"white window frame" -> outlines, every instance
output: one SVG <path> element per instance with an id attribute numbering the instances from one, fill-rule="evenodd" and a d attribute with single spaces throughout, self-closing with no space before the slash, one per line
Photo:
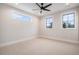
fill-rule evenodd
<path id="1" fill-rule="evenodd" d="M 46 20 L 46 26 L 44 27 L 51 29 L 53 28 L 53 17 L 50 16 L 45 18 Z M 52 28 L 47 27 L 47 20 L 48 18 L 52 18 Z"/>
<path id="2" fill-rule="evenodd" d="M 66 29 L 76 29 L 76 22 L 77 16 L 76 18 L 77 14 L 76 16 L 76 11 L 67 11 L 69 12 L 65 12 L 61 14 L 61 28 Z M 63 28 L 63 15 L 71 14 L 74 13 L 74 28 Z"/>

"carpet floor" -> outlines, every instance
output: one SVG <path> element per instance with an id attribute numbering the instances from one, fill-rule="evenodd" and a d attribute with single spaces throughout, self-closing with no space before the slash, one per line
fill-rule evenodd
<path id="1" fill-rule="evenodd" d="M 53 40 L 42 38 L 37 38 L 39 39 L 34 39 L 26 41 L 20 42 L 16 44 L 11 45 L 4 47 L 0 48 L 0 55 L 78 55 L 79 53 L 79 45 L 65 42 Z"/>

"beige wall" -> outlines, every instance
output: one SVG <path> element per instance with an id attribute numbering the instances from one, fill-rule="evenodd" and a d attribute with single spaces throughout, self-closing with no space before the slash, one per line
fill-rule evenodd
<path id="1" fill-rule="evenodd" d="M 79 39 L 79 6 L 77 10 L 78 12 L 78 41 Z"/>
<path id="2" fill-rule="evenodd" d="M 0 4 L 0 37 L 1 35 L 0 40 L 0 44 L 1 44 L 13 41 L 19 40 L 25 38 L 26 38 L 26 39 L 30 37 L 30 38 L 34 36 L 35 37 L 37 37 L 39 33 L 38 30 L 38 25 L 39 21 L 38 23 L 39 19 L 37 16 L 30 15 L 32 14 L 25 13 L 21 11 L 10 7 L 3 4 Z M 27 16 L 31 16 L 32 21 L 28 22 L 24 22 L 18 19 L 15 19 L 14 13 L 15 15 L 15 13 L 19 13 Z"/>
<path id="3" fill-rule="evenodd" d="M 78 15 L 79 13 L 79 8 L 73 9 L 72 8 L 72 11 L 76 11 L 77 14 L 76 13 L 76 27 L 75 29 L 63 29 L 62 26 L 61 22 L 62 24 L 61 15 L 66 12 L 70 12 L 71 10 L 67 10 L 62 12 L 56 13 L 52 15 L 48 15 L 48 16 L 52 16 L 54 18 L 53 22 L 54 20 L 53 28 L 51 29 L 46 29 L 45 26 L 46 22 L 45 24 L 45 19 L 43 19 L 47 16 L 41 17 L 41 20 L 39 17 L 26 13 L 19 10 L 15 8 L 12 8 L 8 6 L 1 4 L 0 5 L 0 44 L 1 44 L 13 41 L 19 40 L 24 38 L 33 37 L 33 36 L 36 37 L 40 37 L 51 38 L 56 39 L 71 40 L 78 40 L 79 27 L 79 23 L 77 22 L 79 22 L 77 18 L 79 18 L 79 15 L 78 16 L 77 13 Z M 13 19 L 16 17 L 12 15 L 16 13 L 19 13 L 23 15 L 30 16 L 32 17 L 32 21 L 30 22 L 24 22 L 24 23 L 18 19 Z"/>
<path id="4" fill-rule="evenodd" d="M 78 8 L 78 41 L 79 39 L 79 6 Z"/>
<path id="5" fill-rule="evenodd" d="M 42 17 L 41 21 L 40 30 L 40 37 L 49 38 L 53 39 L 66 40 L 72 40 L 70 41 L 74 40 L 72 41 L 77 40 L 78 40 L 78 23 L 79 25 L 78 20 L 78 12 L 77 7 L 76 9 L 64 10 L 66 11 L 56 13 L 52 15 L 47 15 L 53 17 L 54 25 L 53 23 L 53 28 L 51 29 L 47 29 L 45 26 L 46 22 L 45 24 L 45 17 L 48 17 L 46 16 Z M 74 11 L 76 12 L 76 17 L 75 22 L 76 28 L 72 29 L 63 29 L 62 26 L 62 20 L 61 16 L 65 13 L 71 12 Z"/>

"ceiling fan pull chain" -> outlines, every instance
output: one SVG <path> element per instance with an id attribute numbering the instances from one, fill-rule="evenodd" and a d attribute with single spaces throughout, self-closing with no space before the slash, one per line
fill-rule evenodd
<path id="1" fill-rule="evenodd" d="M 42 10 L 39 12 L 42 13 Z"/>

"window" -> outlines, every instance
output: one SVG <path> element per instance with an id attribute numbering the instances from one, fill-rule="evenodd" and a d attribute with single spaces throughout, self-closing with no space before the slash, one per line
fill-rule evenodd
<path id="1" fill-rule="evenodd" d="M 75 13 L 71 13 L 63 15 L 63 28 L 75 28 Z"/>
<path id="2" fill-rule="evenodd" d="M 48 17 L 47 19 L 46 17 L 46 28 L 52 28 L 53 22 L 52 17 Z"/>

